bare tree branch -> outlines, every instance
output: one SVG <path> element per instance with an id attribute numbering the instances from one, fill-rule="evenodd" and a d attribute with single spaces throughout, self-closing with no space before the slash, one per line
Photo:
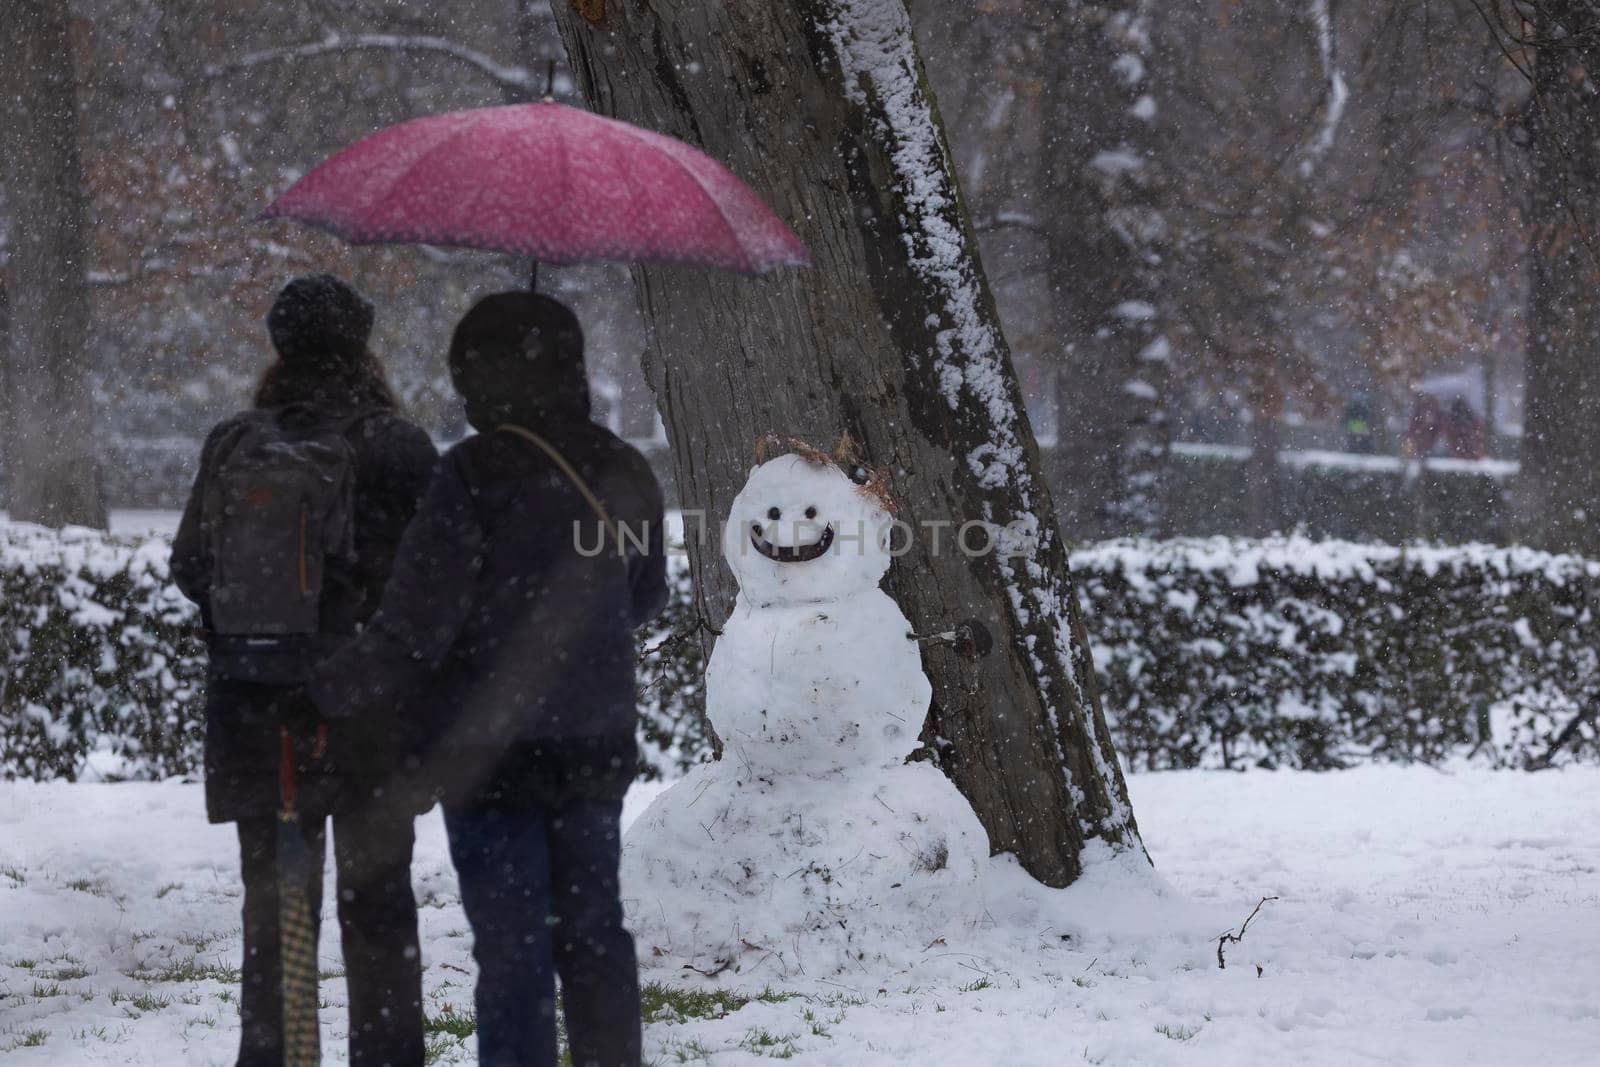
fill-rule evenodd
<path id="1" fill-rule="evenodd" d="M 211 79 L 269 64 L 357 51 L 387 51 L 443 55 L 470 66 L 500 86 L 526 92 L 538 92 L 545 88 L 538 76 L 523 67 L 501 64 L 488 55 L 449 39 L 431 35 L 362 34 L 346 36 L 331 32 L 323 40 L 263 50 L 205 67 L 204 74 Z M 570 90 L 570 86 L 559 86 L 563 94 Z"/>

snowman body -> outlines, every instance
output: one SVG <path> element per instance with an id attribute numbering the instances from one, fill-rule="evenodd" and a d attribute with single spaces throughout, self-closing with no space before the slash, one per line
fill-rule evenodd
<path id="1" fill-rule="evenodd" d="M 916 750 L 932 692 L 909 623 L 878 585 L 889 564 L 890 514 L 834 466 L 791 454 L 758 467 L 735 501 L 724 534 L 724 554 L 741 586 L 737 602 L 718 639 L 707 670 L 707 713 L 725 747 L 722 760 L 700 766 L 661 795 L 630 829 L 623 845 L 623 889 L 642 958 L 707 969 L 764 966 L 782 973 L 826 974 L 914 957 L 938 937 L 953 942 L 981 913 L 988 840 L 966 800 L 935 767 L 904 762 Z"/>
<path id="2" fill-rule="evenodd" d="M 915 750 L 932 693 L 899 606 L 874 587 L 838 600 L 751 606 L 741 598 L 715 646 L 707 671 L 707 713 L 725 749 L 724 759 L 740 760 L 755 773 L 825 774 L 847 767 L 879 767 L 902 762 Z"/>

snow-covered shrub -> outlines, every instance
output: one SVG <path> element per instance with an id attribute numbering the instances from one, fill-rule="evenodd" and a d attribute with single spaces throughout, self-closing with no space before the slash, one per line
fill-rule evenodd
<path id="1" fill-rule="evenodd" d="M 1119 540 L 1088 547 L 1072 557 L 1108 718 L 1124 760 L 1133 768 L 1280 766 L 1325 768 L 1369 760 L 1437 762 L 1449 756 L 1472 755 L 1512 767 L 1600 757 L 1594 722 L 1600 687 L 1600 627 L 1590 606 L 1600 588 L 1600 563 L 1517 548 L 1388 546 L 1289 538 L 1258 540 L 1215 538 L 1159 542 Z"/>
<path id="2" fill-rule="evenodd" d="M 201 725 L 200 699 L 204 670 L 203 648 L 193 632 L 197 612 L 167 580 L 168 543 L 162 538 L 113 538 L 80 528 L 58 532 L 16 524 L 0 524 L 0 740 L 0 774 L 6 778 L 159 777 L 189 773 L 198 766 Z"/>
<path id="3" fill-rule="evenodd" d="M 1515 768 L 1600 758 L 1600 624 L 1590 607 L 1600 589 L 1600 563 L 1519 548 L 1391 546 L 1296 538 L 1119 540 L 1086 547 L 1071 557 L 1107 716 L 1125 764 L 1132 769 L 1270 766 L 1330 768 L 1368 761 L 1437 763 L 1461 755 Z M 662 702 L 642 702 L 657 750 L 668 749 L 679 767 L 702 758 L 704 739 L 701 642 L 686 640 L 669 645 Z M 686 576 L 678 571 L 678 598 L 662 628 L 688 634 L 693 624 Z"/>
<path id="4" fill-rule="evenodd" d="M 676 554 L 668 559 L 668 579 L 672 593 L 664 612 L 643 634 L 638 675 L 639 737 L 643 780 L 674 779 L 708 755 L 711 747 L 704 711 L 705 633 L 698 625 L 687 558 Z"/>
<path id="5" fill-rule="evenodd" d="M 155 778 L 200 774 L 206 661 L 203 643 L 197 634 L 198 612 L 168 581 L 169 540 L 164 536 L 114 537 L 81 528 L 58 531 L 0 522 L 0 776 L 6 779 Z M 688 571 L 676 556 L 669 571 L 674 593 L 665 613 L 645 636 L 640 676 L 640 744 L 645 778 L 675 777 L 709 750 L 702 709 L 703 656 L 698 640 L 670 638 L 689 631 L 693 617 Z"/>
<path id="6" fill-rule="evenodd" d="M 1600 625 L 1591 606 L 1600 592 L 1600 563 L 1520 549 L 1399 547 L 1293 539 L 1218 539 L 1111 542 L 1084 548 L 1072 557 L 1108 720 L 1129 768 L 1281 766 L 1332 767 L 1367 760 L 1434 762 L 1465 754 L 1512 767 L 1600 759 Z M 165 537 L 121 538 L 82 530 L 56 531 L 0 524 L 0 778 L 161 777 L 199 773 L 205 660 L 192 606 L 167 581 Z M 644 635 L 640 682 L 640 737 L 646 777 L 674 777 L 709 754 L 703 689 L 704 653 L 686 567 L 672 558 L 673 596 L 663 617 Z"/>

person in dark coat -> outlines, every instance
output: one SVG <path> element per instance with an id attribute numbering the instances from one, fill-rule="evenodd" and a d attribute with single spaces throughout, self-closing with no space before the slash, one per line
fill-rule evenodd
<path id="1" fill-rule="evenodd" d="M 545 296 L 515 291 L 484 298 L 458 323 L 449 352 L 452 377 L 478 434 L 450 449 L 403 543 L 379 613 L 362 636 L 317 670 L 312 696 L 330 719 L 383 717 L 408 690 L 426 694 L 409 706 L 425 743 L 418 776 L 442 795 L 449 840 L 480 970 L 476 999 L 480 1062 L 488 1066 L 556 1063 L 555 973 L 560 975 L 574 1067 L 637 1065 L 640 1053 L 639 989 L 634 944 L 623 923 L 618 881 L 621 800 L 636 772 L 634 630 L 660 612 L 667 598 L 660 488 L 642 455 L 591 420 L 581 328 L 569 309 Z"/>
<path id="2" fill-rule="evenodd" d="M 390 788 L 392 746 L 345 731 L 328 732 L 301 685 L 263 683 L 218 670 L 218 637 L 213 633 L 204 748 L 206 805 L 210 821 L 237 823 L 244 887 L 240 1065 L 282 1064 L 283 1042 L 276 850 L 281 728 L 287 727 L 299 762 L 299 811 L 314 861 L 311 912 L 319 918 L 325 821 L 332 816 L 337 878 L 338 913 L 349 994 L 351 1064 L 404 1067 L 424 1062 L 416 907 L 410 879 L 414 814 Z M 427 434 L 402 417 L 380 366 L 367 347 L 374 310 L 355 290 L 330 274 L 296 278 L 280 292 L 266 320 L 278 357 L 260 381 L 254 405 L 288 427 L 334 427 L 351 446 L 353 557 L 329 563 L 319 604 L 321 640 L 335 645 L 350 638 L 375 610 L 401 537 L 431 479 L 438 456 Z M 206 496 L 252 415 L 243 412 L 216 426 L 205 443 L 197 479 L 172 547 L 171 573 L 178 587 L 200 607 L 204 627 L 211 633 L 216 565 Z"/>

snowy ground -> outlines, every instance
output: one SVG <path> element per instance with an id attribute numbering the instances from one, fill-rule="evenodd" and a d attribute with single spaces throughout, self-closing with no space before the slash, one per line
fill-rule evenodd
<path id="1" fill-rule="evenodd" d="M 1377 768 L 1335 774 L 1186 772 L 1133 777 L 1133 802 L 1161 877 L 1110 860 L 1066 893 L 1031 889 L 1003 859 L 995 862 L 990 885 L 991 926 L 953 930 L 909 971 L 770 983 L 757 967 L 720 984 L 659 969 L 646 977 L 678 986 L 767 994 L 731 1011 L 738 997 L 658 1008 L 645 1036 L 652 1062 L 735 1064 L 782 1057 L 827 1065 L 942 1061 L 949 1064 L 1593 1064 L 1600 1016 L 1600 768 L 1541 774 Z M 231 1063 L 238 1024 L 232 989 L 239 954 L 236 873 L 231 828 L 206 826 L 194 785 L 0 785 L 0 1057 L 7 1063 Z M 422 909 L 434 1060 L 469 1063 L 472 962 L 437 812 L 423 819 L 416 874 Z M 333 941 L 324 946 L 324 1037 L 331 1059 L 343 1061 L 344 995 Z M 1272 895 L 1223 969 L 1217 969 L 1217 935 L 1242 921 L 1261 897 Z M 630 818 L 650 799 L 643 788 L 630 797 Z"/>

